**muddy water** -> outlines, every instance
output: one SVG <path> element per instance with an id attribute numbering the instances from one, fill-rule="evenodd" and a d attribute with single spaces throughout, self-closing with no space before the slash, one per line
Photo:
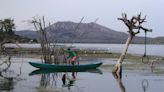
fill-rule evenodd
<path id="1" fill-rule="evenodd" d="M 122 80 L 119 80 L 115 79 L 111 72 L 112 67 L 107 67 L 109 68 L 103 67 L 106 65 L 110 65 L 114 63 L 113 59 L 94 59 L 96 58 L 87 60 L 86 58 L 82 61 L 89 62 L 94 61 L 92 62 L 99 61 L 104 62 L 104 65 L 97 70 L 93 71 L 82 72 L 78 72 L 74 74 L 76 76 L 72 76 L 72 72 L 56 72 L 43 74 L 29 75 L 31 72 L 36 70 L 37 69 L 33 67 L 28 64 L 29 61 L 38 62 L 40 61 L 40 59 L 30 58 L 13 58 L 12 60 L 13 62 L 10 67 L 7 71 L 2 73 L 3 77 L 1 75 L 0 80 L 0 92 L 163 92 L 164 88 L 163 86 L 164 84 L 164 74 L 160 68 L 159 70 L 157 66 L 155 69 L 153 73 L 149 68 L 147 64 L 141 68 L 136 68 L 132 70 L 128 68 L 123 68 L 123 73 Z M 62 78 L 64 74 L 67 76 L 65 84 L 63 84 Z M 126 64 L 131 64 L 130 62 Z"/>

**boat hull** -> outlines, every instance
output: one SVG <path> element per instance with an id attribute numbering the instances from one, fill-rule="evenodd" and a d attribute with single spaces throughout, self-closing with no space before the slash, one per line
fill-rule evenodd
<path id="1" fill-rule="evenodd" d="M 91 64 L 81 64 L 77 65 L 65 64 L 46 64 L 31 62 L 28 63 L 34 67 L 41 69 L 49 69 L 62 70 L 60 71 L 65 70 L 70 70 L 68 71 L 75 70 L 82 70 L 95 69 L 101 65 L 102 65 L 102 62 Z"/>

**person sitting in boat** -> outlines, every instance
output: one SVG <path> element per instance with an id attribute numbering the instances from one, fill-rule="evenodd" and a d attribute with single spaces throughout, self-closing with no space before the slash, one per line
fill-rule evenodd
<path id="1" fill-rule="evenodd" d="M 69 64 L 72 63 L 70 64 L 74 65 L 76 60 L 77 60 L 77 53 L 72 50 L 69 48 L 68 48 L 66 52 L 70 55 L 67 57 Z"/>

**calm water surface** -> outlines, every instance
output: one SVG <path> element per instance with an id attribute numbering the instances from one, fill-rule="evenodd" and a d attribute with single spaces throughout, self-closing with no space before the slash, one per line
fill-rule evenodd
<path id="1" fill-rule="evenodd" d="M 74 44 L 72 45 L 78 48 L 84 49 L 88 48 L 87 49 L 104 50 L 108 50 L 112 52 L 118 52 L 118 53 L 122 52 L 123 48 L 124 48 L 124 44 Z M 146 50 L 148 55 L 153 55 L 164 56 L 164 45 L 147 45 L 146 48 L 147 46 Z M 143 54 L 145 50 L 145 45 L 141 44 L 130 44 L 128 51 L 128 53 L 137 54 Z M 71 44 L 67 44 L 68 46 Z"/>
<path id="2" fill-rule="evenodd" d="M 69 47 L 69 46 L 73 46 L 80 49 L 84 50 L 88 49 L 93 50 L 104 50 L 113 52 L 117 52 L 119 53 L 123 50 L 124 44 L 96 44 L 80 43 L 82 44 L 78 43 L 70 44 L 69 43 L 63 44 L 59 43 L 58 45 L 63 45 Z M 153 55 L 164 56 L 164 45 L 147 45 L 147 54 L 149 55 Z M 137 54 L 143 54 L 145 50 L 144 51 L 145 46 L 142 44 L 130 44 L 128 51 L 128 53 Z M 40 48 L 40 45 L 38 44 L 20 44 L 21 47 L 26 48 Z M 7 47 L 17 47 L 17 45 L 11 44 L 6 44 Z"/>
<path id="3" fill-rule="evenodd" d="M 122 81 L 118 80 L 116 80 L 113 76 L 111 72 L 111 68 L 107 69 L 105 69 L 102 67 L 98 68 L 102 71 L 96 72 L 98 71 L 79 72 L 75 73 L 76 78 L 72 86 L 64 85 L 64 87 L 61 78 L 62 80 L 62 75 L 66 73 L 67 79 L 66 84 L 68 84 L 70 79 L 72 79 L 72 73 L 68 72 L 69 73 L 65 72 L 51 73 L 46 74 L 28 75 L 33 71 L 37 69 L 33 67 L 28 64 L 29 61 L 38 62 L 40 61 L 40 59 L 30 58 L 12 58 L 13 62 L 7 73 L 3 73 L 4 76 L 9 76 L 14 78 L 12 79 L 4 79 L 0 77 L 0 92 L 163 92 L 164 88 L 163 86 L 164 84 L 164 73 L 154 73 L 149 70 L 148 71 L 142 70 L 144 71 L 132 71 L 134 70 L 124 71 L 123 69 L 123 74 Z M 115 62 L 111 59 L 102 59 L 96 58 L 98 59 L 93 58 L 95 59 L 89 59 L 89 61 L 86 60 L 88 59 L 83 59 L 87 62 L 96 61 L 101 61 L 105 63 L 103 64 L 111 64 L 111 62 Z"/>

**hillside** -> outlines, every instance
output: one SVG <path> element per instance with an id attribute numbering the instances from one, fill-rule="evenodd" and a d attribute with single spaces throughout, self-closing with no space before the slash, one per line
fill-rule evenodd
<path id="1" fill-rule="evenodd" d="M 128 34 L 123 32 L 116 31 L 114 30 L 103 26 L 95 23 L 81 23 L 78 27 L 76 31 L 75 28 L 77 27 L 78 23 L 73 23 L 75 22 L 66 21 L 68 22 L 58 22 L 54 24 L 47 28 L 46 29 L 49 41 L 53 42 L 57 41 L 58 42 L 73 42 L 90 43 L 125 43 L 126 40 L 128 36 Z M 21 31 L 17 31 L 16 34 L 26 37 L 33 38 L 31 39 L 37 38 L 38 40 L 38 36 L 36 32 L 37 31 L 23 30 Z M 148 38 L 148 43 L 164 43 L 164 37 L 159 37 L 161 38 Z M 144 37 L 135 37 L 132 42 L 133 43 L 144 43 Z"/>

